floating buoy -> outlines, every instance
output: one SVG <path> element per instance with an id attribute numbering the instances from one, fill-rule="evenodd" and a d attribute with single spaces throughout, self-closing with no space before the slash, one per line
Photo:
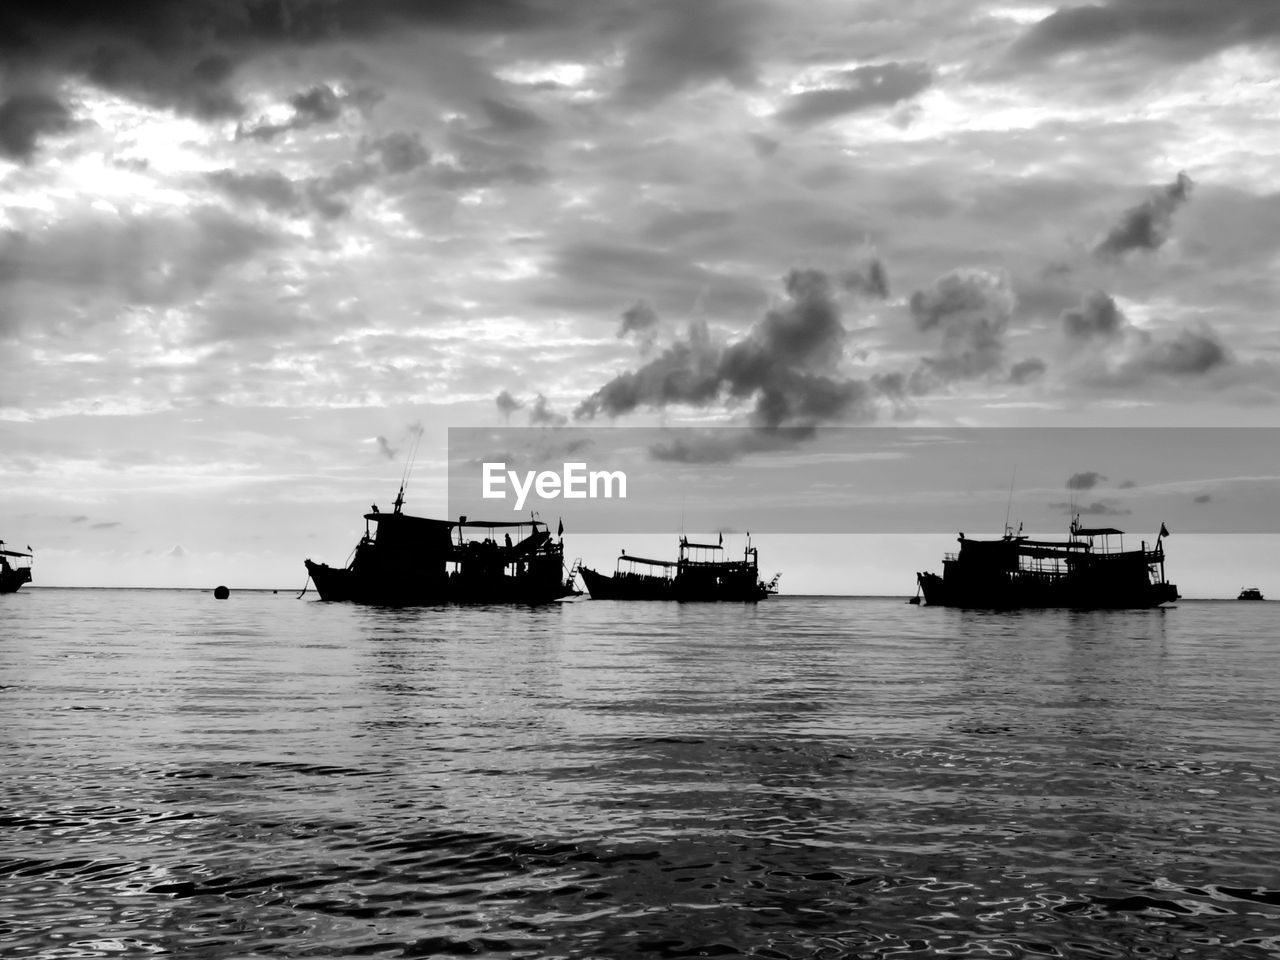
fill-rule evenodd
<path id="1" fill-rule="evenodd" d="M 213 592 L 215 599 L 223 600 L 228 598 L 230 593 L 229 589 L 224 585 L 220 585 L 215 588 Z"/>

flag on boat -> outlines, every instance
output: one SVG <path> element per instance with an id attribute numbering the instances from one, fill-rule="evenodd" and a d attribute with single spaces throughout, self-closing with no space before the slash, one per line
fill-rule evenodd
<path id="1" fill-rule="evenodd" d="M 562 518 L 559 520 L 557 536 L 562 536 L 564 530 Z"/>
<path id="2" fill-rule="evenodd" d="M 721 532 L 720 531 L 718 545 L 722 546 L 723 544 L 723 533 Z"/>
<path id="3" fill-rule="evenodd" d="M 1163 522 L 1162 524 L 1159 535 L 1161 538 L 1169 536 L 1170 534 L 1165 524 Z"/>

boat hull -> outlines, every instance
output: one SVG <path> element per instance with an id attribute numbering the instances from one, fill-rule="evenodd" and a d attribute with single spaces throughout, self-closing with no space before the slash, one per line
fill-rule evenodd
<path id="1" fill-rule="evenodd" d="M 1048 608 L 1093 609 L 1149 609 L 1179 600 L 1176 585 L 1163 582 L 1108 588 L 1095 582 L 1083 583 L 1064 578 L 1056 581 L 1009 578 L 996 582 L 954 584 L 935 573 L 919 573 L 918 581 L 926 605 L 979 609 L 1025 609 Z"/>
<path id="2" fill-rule="evenodd" d="M 740 578 L 720 578 L 679 575 L 670 578 L 630 574 L 605 575 L 585 567 L 579 571 L 592 599 L 629 600 L 657 600 L 691 602 L 757 602 L 769 595 L 768 589 L 758 581 L 748 582 Z"/>
<path id="3" fill-rule="evenodd" d="M 607 575 L 583 566 L 579 571 L 588 592 L 592 599 L 627 600 L 674 600 L 673 582 L 671 578 L 636 575 Z"/>
<path id="4" fill-rule="evenodd" d="M 552 602 L 575 593 L 565 585 L 557 569 L 552 576 L 529 575 L 469 577 L 458 573 L 442 575 L 382 573 L 376 576 L 362 575 L 349 568 L 333 568 L 326 564 L 306 560 L 305 565 L 321 600 L 395 606 L 462 604 L 521 604 L 534 605 Z"/>

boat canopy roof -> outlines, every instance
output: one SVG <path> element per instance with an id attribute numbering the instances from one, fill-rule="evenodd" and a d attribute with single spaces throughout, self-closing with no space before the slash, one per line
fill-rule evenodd
<path id="1" fill-rule="evenodd" d="M 687 547 L 703 549 L 723 549 L 723 544 L 707 544 L 688 541 L 683 541 L 683 545 Z"/>
<path id="2" fill-rule="evenodd" d="M 1087 550 L 1089 545 L 1076 541 L 1039 541 L 1019 537 L 1017 541 L 1020 547 L 1047 548 L 1068 549 Z"/>
<path id="3" fill-rule="evenodd" d="M 428 526 L 433 525 L 443 528 L 453 528 L 457 527 L 493 529 L 546 526 L 543 521 L 529 519 L 518 521 L 492 521 L 460 519 L 456 521 L 417 517 L 402 513 L 386 512 L 373 512 L 364 514 L 364 519 L 376 523 L 392 520 L 396 522 L 408 522 L 415 526 Z"/>
<path id="4" fill-rule="evenodd" d="M 0 555 L 19 557 L 32 557 L 31 553 L 7 550 L 8 549 L 0 549 Z"/>
<path id="5" fill-rule="evenodd" d="M 497 521 L 469 520 L 461 517 L 458 521 L 452 523 L 457 527 L 495 528 L 509 528 L 546 526 L 544 522 L 532 519 L 517 521 Z"/>
<path id="6" fill-rule="evenodd" d="M 618 557 L 619 562 L 624 561 L 665 568 L 669 568 L 678 566 L 677 561 L 671 561 L 650 559 L 623 554 Z"/>
<path id="7" fill-rule="evenodd" d="M 1078 536 L 1087 536 L 1089 537 L 1096 536 L 1122 535 L 1123 531 L 1112 527 L 1100 528 L 1090 528 L 1076 527 L 1073 532 Z"/>

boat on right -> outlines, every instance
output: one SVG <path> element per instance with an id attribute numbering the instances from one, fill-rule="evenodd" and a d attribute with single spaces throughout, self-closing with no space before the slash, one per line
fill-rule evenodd
<path id="1" fill-rule="evenodd" d="M 1124 550 L 1123 531 L 1112 527 L 1092 528 L 1081 526 L 1078 514 L 1072 521 L 1067 540 L 1036 540 L 1007 528 L 1002 538 L 985 540 L 968 538 L 959 533 L 959 551 L 944 555 L 942 575 L 919 571 L 917 580 L 926 605 L 995 609 L 1042 608 L 1110 609 L 1151 608 L 1180 599 L 1176 586 L 1165 579 L 1163 539 L 1169 534 L 1163 523 L 1153 546 L 1142 540 L 1139 549 Z"/>
<path id="2" fill-rule="evenodd" d="M 1261 591 L 1258 587 L 1244 587 L 1238 596 L 1237 600 L 1263 600 L 1265 599 Z"/>

